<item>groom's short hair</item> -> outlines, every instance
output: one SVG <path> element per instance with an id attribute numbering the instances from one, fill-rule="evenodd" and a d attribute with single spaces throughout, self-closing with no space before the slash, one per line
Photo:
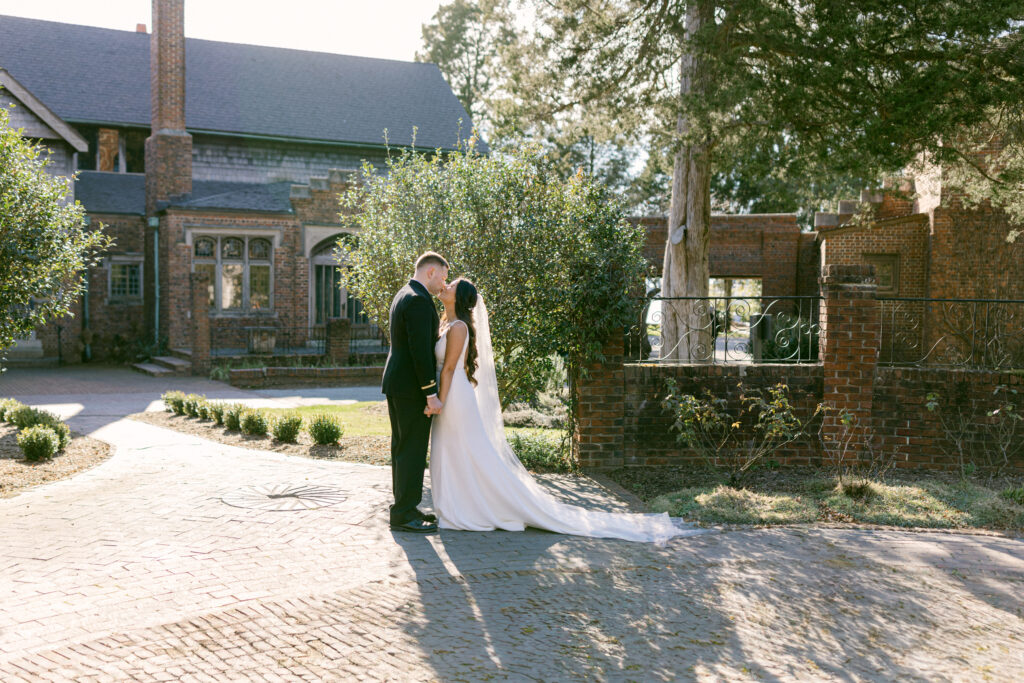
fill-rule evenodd
<path id="1" fill-rule="evenodd" d="M 415 265 L 415 270 L 417 271 L 421 268 L 431 265 L 435 265 L 439 267 L 450 268 L 450 267 L 446 259 L 436 252 L 428 251 L 419 256 Z"/>

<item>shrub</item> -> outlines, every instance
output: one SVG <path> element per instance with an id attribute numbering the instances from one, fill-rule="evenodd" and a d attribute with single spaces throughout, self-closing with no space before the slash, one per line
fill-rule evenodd
<path id="1" fill-rule="evenodd" d="M 9 409 L 6 414 L 6 421 L 15 426 L 20 428 L 24 428 L 35 424 L 35 416 L 38 411 L 30 406 L 21 404 Z"/>
<path id="2" fill-rule="evenodd" d="M 199 417 L 199 406 L 201 402 L 205 400 L 204 396 L 196 394 L 188 394 L 185 398 L 183 402 L 184 409 L 186 414 L 191 417 Z"/>
<path id="3" fill-rule="evenodd" d="M 226 366 L 215 366 L 211 368 L 209 377 L 211 380 L 227 382 L 230 378 L 230 368 Z"/>
<path id="4" fill-rule="evenodd" d="M 302 428 L 303 421 L 300 415 L 283 415 L 274 420 L 272 427 L 272 431 L 273 435 L 277 440 L 288 443 L 295 443 Z"/>
<path id="5" fill-rule="evenodd" d="M 509 432 L 509 443 L 515 453 L 524 466 L 532 470 L 550 471 L 564 473 L 575 471 L 576 464 L 571 457 L 566 441 L 558 436 L 554 438 L 540 434 L 536 434 Z"/>
<path id="6" fill-rule="evenodd" d="M 34 462 L 49 458 L 55 455 L 60 448 L 60 437 L 51 427 L 43 425 L 35 425 L 22 430 L 17 437 L 17 442 L 23 453 L 26 460 Z"/>
<path id="7" fill-rule="evenodd" d="M 444 254 L 451 264 L 453 274 L 470 276 L 487 302 L 492 338 L 502 342 L 494 347 L 499 392 L 505 409 L 510 402 L 527 399 L 546 386 L 554 353 L 580 358 L 584 364 L 599 359 L 602 343 L 616 330 L 634 323 L 640 312 L 633 285 L 643 282 L 648 267 L 644 254 L 646 230 L 624 219 L 623 204 L 613 191 L 593 177 L 582 173 L 565 178 L 552 171 L 549 158 L 539 146 L 518 145 L 506 155 L 478 154 L 469 147 L 446 155 L 442 165 L 419 153 L 392 154 L 384 174 L 365 168 L 364 182 L 354 183 L 343 199 L 343 206 L 359 207 L 350 219 L 358 226 L 359 239 L 337 243 L 351 268 L 341 269 L 346 288 L 361 302 L 368 315 L 386 328 L 392 293 L 408 279 L 408 264 L 428 247 Z"/>
<path id="8" fill-rule="evenodd" d="M 244 434 L 251 435 L 267 435 L 269 426 L 267 418 L 262 411 L 256 410 L 247 410 L 242 413 L 240 421 L 241 430 Z"/>
<path id="9" fill-rule="evenodd" d="M 23 405 L 14 399 L 6 398 L 4 399 L 0 399 L 0 421 L 7 421 L 7 413 Z"/>
<path id="10" fill-rule="evenodd" d="M 50 428 L 58 438 L 58 451 L 66 448 L 71 439 L 69 427 L 55 414 L 27 406 L 21 405 L 7 413 L 7 421 L 19 428 L 24 429 L 39 425 Z"/>
<path id="11" fill-rule="evenodd" d="M 186 396 L 182 391 L 169 391 L 163 394 L 161 398 L 165 405 L 165 409 L 169 412 L 179 415 L 184 415 L 184 403 Z"/>
<path id="12" fill-rule="evenodd" d="M 753 389 L 745 391 L 740 397 L 738 410 L 730 413 L 727 399 L 715 397 L 706 389 L 703 397 L 679 393 L 677 383 L 668 379 L 669 394 L 662 401 L 663 407 L 674 415 L 675 419 L 672 429 L 678 432 L 677 439 L 679 443 L 692 449 L 712 468 L 722 467 L 728 472 L 730 486 L 738 486 L 750 469 L 758 465 L 765 456 L 795 441 L 805 433 L 807 426 L 824 409 L 821 405 L 803 422 L 797 417 L 789 400 L 788 387 L 780 383 L 763 390 Z"/>
<path id="13" fill-rule="evenodd" d="M 228 430 L 237 431 L 241 431 L 241 417 L 246 408 L 243 404 L 236 403 L 225 406 L 223 414 L 224 416 L 224 423 Z"/>
<path id="14" fill-rule="evenodd" d="M 838 488 L 842 494 L 851 499 L 863 502 L 870 502 L 878 493 L 870 480 L 860 480 L 852 481 L 848 480 L 840 482 Z"/>
<path id="15" fill-rule="evenodd" d="M 1000 493 L 1000 496 L 1006 500 L 1010 501 L 1019 505 L 1024 506 L 1024 486 L 1020 487 L 1014 488 L 1007 488 Z"/>
<path id="16" fill-rule="evenodd" d="M 208 412 L 210 419 L 214 420 L 217 425 L 223 425 L 224 422 L 225 404 L 220 402 L 210 402 L 208 405 Z"/>
<path id="17" fill-rule="evenodd" d="M 312 417 L 309 422 L 308 431 L 315 443 L 322 445 L 330 445 L 337 444 L 344 432 L 343 427 L 334 416 L 327 414 L 317 414 Z"/>
<path id="18" fill-rule="evenodd" d="M 212 403 L 204 398 L 197 402 L 197 408 L 198 418 L 206 420 L 211 419 L 211 411 Z"/>

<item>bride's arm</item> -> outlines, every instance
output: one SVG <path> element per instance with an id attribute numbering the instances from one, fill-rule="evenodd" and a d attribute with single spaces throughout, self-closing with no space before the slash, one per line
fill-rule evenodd
<path id="1" fill-rule="evenodd" d="M 450 327 L 447 333 L 446 349 L 444 362 L 441 372 L 438 398 L 443 404 L 447 397 L 455 371 L 457 367 L 464 343 L 468 334 L 468 330 L 464 324 L 457 324 Z"/>

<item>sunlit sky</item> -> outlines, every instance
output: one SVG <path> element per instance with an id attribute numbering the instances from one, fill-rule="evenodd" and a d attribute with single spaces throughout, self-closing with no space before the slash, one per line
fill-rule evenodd
<path id="1" fill-rule="evenodd" d="M 187 37 L 411 61 L 421 45 L 421 27 L 436 13 L 440 0 L 264 0 L 185 0 L 185 33 Z M 0 14 L 133 31 L 139 22 L 151 29 L 151 0 L 0 0 Z"/>

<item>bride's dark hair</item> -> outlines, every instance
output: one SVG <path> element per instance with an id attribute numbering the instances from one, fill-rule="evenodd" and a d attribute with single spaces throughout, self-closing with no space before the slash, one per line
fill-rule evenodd
<path id="1" fill-rule="evenodd" d="M 456 286 L 455 293 L 455 316 L 467 324 L 469 338 L 465 362 L 467 378 L 475 387 L 477 382 L 474 376 L 478 365 L 478 353 L 476 345 L 476 330 L 473 312 L 478 300 L 478 293 L 476 287 L 469 279 L 460 278 L 455 281 Z"/>

